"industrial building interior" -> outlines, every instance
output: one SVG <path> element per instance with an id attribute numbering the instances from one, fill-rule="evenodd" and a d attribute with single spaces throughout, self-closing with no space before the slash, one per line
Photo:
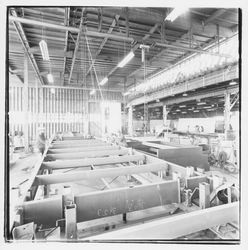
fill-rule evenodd
<path id="1" fill-rule="evenodd" d="M 134 240 L 145 241 L 153 240 L 185 242 L 194 241 L 236 243 L 240 241 L 240 84 L 240 9 L 232 8 L 137 7 L 104 6 L 10 6 L 7 10 L 7 97 L 8 101 L 6 109 L 7 119 L 6 135 L 7 139 L 6 190 L 8 194 L 5 210 L 5 239 L 12 242 L 29 241 L 100 242 L 105 240 L 126 242 Z"/>

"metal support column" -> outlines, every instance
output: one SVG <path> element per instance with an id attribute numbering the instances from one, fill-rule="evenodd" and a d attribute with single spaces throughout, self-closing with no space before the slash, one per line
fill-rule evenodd
<path id="1" fill-rule="evenodd" d="M 76 239 L 77 239 L 77 223 L 76 208 L 76 204 L 72 204 L 70 205 L 66 205 L 65 210 L 65 232 L 66 238 L 71 240 Z"/>
<path id="2" fill-rule="evenodd" d="M 87 101 L 85 101 L 84 104 L 85 104 L 84 109 L 84 114 L 85 118 L 84 123 L 85 123 L 83 127 L 84 127 L 84 134 L 89 134 L 89 104 L 88 106 L 89 102 Z"/>
<path id="3" fill-rule="evenodd" d="M 166 105 L 163 105 L 163 125 L 166 126 L 167 121 L 167 117 L 168 111 L 167 113 Z"/>
<path id="4" fill-rule="evenodd" d="M 145 126 L 144 129 L 144 133 L 145 135 L 148 131 L 150 126 L 149 125 L 149 121 L 148 108 L 148 104 L 146 103 L 144 103 L 144 122 Z"/>
<path id="5" fill-rule="evenodd" d="M 210 184 L 209 184 L 205 182 L 199 184 L 199 205 L 201 209 L 209 208 L 210 206 Z"/>
<path id="6" fill-rule="evenodd" d="M 128 133 L 131 137 L 133 134 L 133 106 L 130 106 L 128 112 Z"/>
<path id="7" fill-rule="evenodd" d="M 230 125 L 230 94 L 231 93 L 227 92 L 225 94 L 225 111 L 224 115 L 225 125 L 225 139 L 227 139 L 227 135 Z"/>
<path id="8" fill-rule="evenodd" d="M 23 100 L 24 102 L 23 109 L 25 117 L 24 128 L 24 140 L 25 152 L 28 152 L 29 148 L 29 140 L 28 117 L 28 57 L 26 53 L 24 55 L 24 79 L 23 96 Z"/>

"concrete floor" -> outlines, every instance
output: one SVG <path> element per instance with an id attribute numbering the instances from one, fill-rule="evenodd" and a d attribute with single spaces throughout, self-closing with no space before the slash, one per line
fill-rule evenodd
<path id="1" fill-rule="evenodd" d="M 22 155 L 14 164 L 10 166 L 9 171 L 9 188 L 10 202 L 9 206 L 10 212 L 10 226 L 14 220 L 15 212 L 22 199 L 26 192 L 27 188 L 28 181 L 31 176 L 33 172 L 35 163 L 41 158 L 41 154 L 39 153 L 32 153 L 34 154 L 26 155 Z"/>

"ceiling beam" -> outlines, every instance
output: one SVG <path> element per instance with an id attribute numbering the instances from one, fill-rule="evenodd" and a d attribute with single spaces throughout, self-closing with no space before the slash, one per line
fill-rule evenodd
<path id="1" fill-rule="evenodd" d="M 174 104 L 187 102 L 192 100 L 201 99 L 207 98 L 214 97 L 222 95 L 224 96 L 225 91 L 228 93 L 233 94 L 238 92 L 239 91 L 239 87 L 238 85 L 236 86 L 228 86 L 225 88 L 218 90 L 214 89 L 212 90 L 208 90 L 208 92 L 203 93 L 196 91 L 197 92 L 193 95 L 192 93 L 190 96 L 184 97 L 174 97 L 171 99 L 170 99 L 160 102 L 164 105 L 172 105 Z"/>
<path id="2" fill-rule="evenodd" d="M 82 33 L 83 23 L 83 17 L 85 8 L 82 8 L 81 18 L 80 20 L 79 31 L 77 37 L 76 43 L 73 55 L 71 67 L 68 81 L 68 84 L 70 84 L 73 70 L 76 59 L 77 53 L 79 47 L 80 39 Z"/>
<path id="3" fill-rule="evenodd" d="M 92 61 L 90 66 L 86 72 L 86 76 L 84 77 L 88 77 L 87 76 L 91 70 L 95 62 L 97 57 L 101 52 L 108 39 L 106 36 L 101 43 L 96 53 L 95 54 L 93 61 Z M 111 34 L 119 19 L 120 15 L 115 15 L 115 17 L 107 32 L 109 34 Z"/>
<path id="4" fill-rule="evenodd" d="M 212 22 L 217 18 L 219 17 L 226 12 L 226 9 L 222 8 L 217 10 L 213 13 L 213 14 L 208 17 L 203 21 L 204 23 L 204 25 L 206 25 Z"/>
<path id="5" fill-rule="evenodd" d="M 65 26 L 69 26 L 70 11 L 70 7 L 69 7 L 65 9 L 65 17 L 64 24 Z M 62 85 L 64 85 L 65 75 L 66 65 L 67 57 L 65 53 L 64 60 L 63 65 L 62 80 Z M 65 40 L 65 42 L 64 53 L 68 52 L 67 51 L 68 45 L 68 39 L 69 31 L 66 31 Z"/>
<path id="6" fill-rule="evenodd" d="M 80 29 L 75 27 L 67 26 L 56 24 L 44 22 L 39 21 L 26 18 L 24 18 L 13 16 L 9 16 L 9 20 L 11 21 L 23 23 L 32 25 L 41 26 L 53 29 L 57 29 L 65 31 L 70 31 L 76 33 L 77 33 L 81 30 Z M 104 38 L 106 37 L 111 39 L 127 41 L 128 42 L 132 42 L 135 40 L 131 37 L 128 37 L 120 35 L 111 34 L 100 32 L 88 30 L 83 32 L 90 37 L 100 37 Z"/>
<path id="7" fill-rule="evenodd" d="M 207 54 L 215 56 L 218 56 L 227 58 L 231 58 L 232 56 L 227 54 L 223 54 L 215 53 L 205 50 L 195 48 L 185 47 L 184 47 L 177 45 L 162 43 L 156 43 L 157 46 L 160 47 L 175 49 L 185 51 L 200 53 Z"/>
<path id="8" fill-rule="evenodd" d="M 23 83 L 24 83 L 23 79 L 17 74 L 24 71 L 22 70 L 16 69 L 12 69 L 10 65 L 9 66 L 9 72 L 14 75 Z"/>
<path id="9" fill-rule="evenodd" d="M 27 38 L 24 30 L 21 23 L 17 21 L 12 20 L 17 33 L 20 40 L 26 53 L 35 72 L 41 84 L 41 85 L 45 85 L 45 84 L 40 74 L 40 72 L 37 63 L 33 54 L 31 52 L 30 54 L 30 49 L 31 49 Z M 12 16 L 14 18 L 18 18 L 17 15 L 16 11 L 13 9 L 12 9 L 9 11 L 11 12 L 11 16 L 9 16 L 9 18 L 10 20 Z"/>

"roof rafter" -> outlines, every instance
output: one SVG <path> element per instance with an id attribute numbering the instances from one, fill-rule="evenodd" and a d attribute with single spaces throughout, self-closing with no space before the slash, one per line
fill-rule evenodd
<path id="1" fill-rule="evenodd" d="M 86 72 L 86 76 L 85 76 L 86 78 L 92 68 L 97 58 L 97 57 L 101 52 L 101 51 L 106 43 L 108 39 L 108 37 L 105 37 L 101 43 L 96 53 L 95 54 L 94 58 L 90 66 Z M 121 15 L 115 15 L 115 17 L 107 32 L 109 34 L 111 34 L 113 30 L 117 23 L 120 16 Z"/>
<path id="2" fill-rule="evenodd" d="M 77 37 L 76 43 L 73 55 L 71 67 L 68 81 L 68 84 L 70 84 L 72 76 L 74 65 L 76 60 L 77 52 L 79 47 L 80 39 L 82 33 L 83 23 L 83 17 L 85 8 L 82 8 L 81 18 L 80 20 L 79 31 Z"/>
<path id="3" fill-rule="evenodd" d="M 36 61 L 34 55 L 30 52 L 30 48 L 31 49 L 28 41 L 24 30 L 22 26 L 22 24 L 17 21 L 13 21 L 13 24 L 15 28 L 19 38 L 28 57 L 35 72 L 41 84 L 41 85 L 45 85 L 45 84 L 40 74 L 40 72 Z M 16 11 L 13 9 L 10 10 L 12 16 L 9 18 L 14 17 L 18 18 L 17 15 Z"/>
<path id="4" fill-rule="evenodd" d="M 70 9 L 70 7 L 69 7 L 65 9 L 65 19 L 64 23 L 67 27 L 69 25 Z M 65 72 L 66 68 L 66 65 L 67 57 L 65 53 L 63 65 L 62 81 L 62 85 L 64 85 Z M 69 31 L 66 31 L 65 40 L 65 44 L 64 53 L 68 52 L 67 51 L 68 45 L 68 39 Z"/>

